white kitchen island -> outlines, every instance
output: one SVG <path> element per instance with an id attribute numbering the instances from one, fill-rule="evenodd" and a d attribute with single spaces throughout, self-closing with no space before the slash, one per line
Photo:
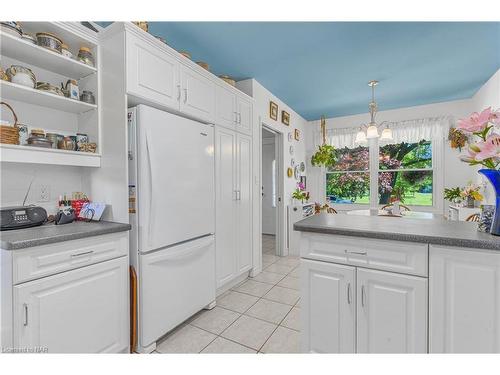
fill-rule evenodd
<path id="1" fill-rule="evenodd" d="M 303 220 L 295 224 L 295 230 L 301 231 L 301 268 L 302 348 L 304 352 L 327 353 L 492 353 L 500 353 L 500 237 L 477 232 L 476 223 L 452 222 L 437 218 L 427 220 L 389 217 L 321 214 Z"/>

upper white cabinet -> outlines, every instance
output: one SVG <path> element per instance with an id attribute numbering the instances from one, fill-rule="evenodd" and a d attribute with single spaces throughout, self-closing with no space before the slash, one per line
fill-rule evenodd
<path id="1" fill-rule="evenodd" d="M 237 117 L 238 115 L 237 129 L 243 133 L 250 135 L 252 134 L 253 112 L 253 108 L 252 103 L 248 100 L 241 98 L 243 97 L 237 97 Z"/>
<path id="2" fill-rule="evenodd" d="M 386 272 L 357 268 L 357 353 L 427 353 L 427 279 L 423 278 Z"/>
<path id="3" fill-rule="evenodd" d="M 437 353 L 500 353 L 500 253 L 491 251 L 465 250 L 435 246 L 430 246 L 430 253 L 429 299 L 430 305 L 430 352 Z"/>
<path id="4" fill-rule="evenodd" d="M 127 81 L 127 93 L 151 100 L 169 107 L 178 111 L 181 91 L 179 83 L 179 73 L 180 65 L 177 59 L 153 45 L 131 34 L 127 34 L 127 59 L 126 63 Z"/>
<path id="5" fill-rule="evenodd" d="M 216 90 L 216 124 L 230 128 L 234 128 L 238 120 L 238 114 L 236 106 L 236 97 L 235 93 L 231 90 L 225 87 L 217 85 Z"/>
<path id="6" fill-rule="evenodd" d="M 216 124 L 233 129 L 248 135 L 252 135 L 253 107 L 252 102 L 243 97 L 243 95 L 237 95 L 234 90 L 218 85 L 216 91 Z"/>
<path id="7" fill-rule="evenodd" d="M 128 257 L 121 258 L 58 274 L 15 286 L 13 292 L 14 348 L 24 348 L 44 347 L 51 353 L 93 353 L 126 351 L 128 347 L 128 275 Z"/>
<path id="8" fill-rule="evenodd" d="M 188 67 L 181 65 L 181 77 L 180 82 L 181 86 L 180 111 L 191 116 L 208 122 L 213 123 L 215 118 L 215 85 L 209 79 Z"/>
<path id="9" fill-rule="evenodd" d="M 357 350 L 355 346 L 356 306 L 355 294 L 356 290 L 356 269 L 353 267 L 301 259 L 301 285 L 302 303 L 305 308 L 301 308 L 302 324 L 301 346 L 304 352 L 323 353 L 353 353 Z"/>

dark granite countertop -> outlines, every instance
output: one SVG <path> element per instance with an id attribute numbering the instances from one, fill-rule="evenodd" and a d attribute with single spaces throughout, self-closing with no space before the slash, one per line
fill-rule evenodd
<path id="1" fill-rule="evenodd" d="M 78 239 L 130 230 L 131 224 L 118 223 L 105 221 L 95 222 L 83 222 L 79 221 L 73 223 L 62 225 L 46 224 L 41 226 L 29 228 L 5 231 L 0 232 L 0 248 L 4 250 L 14 250 L 60 242 Z"/>
<path id="2" fill-rule="evenodd" d="M 477 223 L 448 221 L 441 217 L 429 219 L 417 219 L 405 217 L 392 217 L 337 214 L 323 214 L 306 218 L 294 224 L 294 229 L 298 231 L 379 239 L 426 243 L 440 245 L 495 250 L 500 250 L 500 237 L 477 231 Z"/>

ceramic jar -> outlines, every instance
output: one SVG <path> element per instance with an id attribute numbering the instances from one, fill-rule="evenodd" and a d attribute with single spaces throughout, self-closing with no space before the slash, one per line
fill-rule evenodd
<path id="1" fill-rule="evenodd" d="M 95 65 L 95 61 L 90 49 L 91 48 L 85 47 L 81 47 L 78 53 L 77 59 L 81 62 L 87 65 L 94 67 Z"/>
<path id="2" fill-rule="evenodd" d="M 62 50 L 62 44 L 63 44 L 62 40 L 55 35 L 51 33 L 46 32 L 36 33 L 37 43 L 38 45 L 44 48 L 51 50 L 60 54 L 61 54 Z"/>

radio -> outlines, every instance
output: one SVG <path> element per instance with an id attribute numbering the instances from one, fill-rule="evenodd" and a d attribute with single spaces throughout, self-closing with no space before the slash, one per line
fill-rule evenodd
<path id="1" fill-rule="evenodd" d="M 32 227 L 42 225 L 47 219 L 47 213 L 45 209 L 39 206 L 17 206 L 15 207 L 6 207 L 0 209 L 0 230 L 11 230 Z"/>

